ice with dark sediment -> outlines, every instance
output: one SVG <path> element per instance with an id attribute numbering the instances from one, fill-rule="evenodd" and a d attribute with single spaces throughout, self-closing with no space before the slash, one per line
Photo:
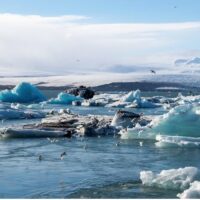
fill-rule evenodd
<path id="1" fill-rule="evenodd" d="M 144 126 L 148 124 L 151 120 L 142 116 L 139 114 L 127 111 L 119 110 L 119 112 L 118 110 L 112 120 L 111 125 L 113 126 L 125 128 L 131 128 L 135 127 L 137 123 L 141 125 L 142 126 Z"/>
<path id="2" fill-rule="evenodd" d="M 64 136 L 68 137 L 77 136 L 97 136 L 102 135 L 100 136 L 112 135 L 117 134 L 118 130 L 116 127 L 111 126 L 111 117 L 107 116 L 85 116 L 77 115 L 69 113 L 65 112 L 60 112 L 55 114 L 55 115 L 45 118 L 40 122 L 42 123 L 32 124 L 27 124 L 20 128 L 12 128 L 8 129 L 4 128 L 0 130 L 1 135 L 4 137 L 24 137 L 26 136 L 27 138 L 32 137 L 44 137 L 48 136 L 57 137 Z"/>
<path id="3" fill-rule="evenodd" d="M 0 129 L 3 136 L 9 135 L 9 137 L 16 135 L 18 138 L 22 133 L 21 137 L 25 137 L 26 132 L 28 138 L 32 135 L 40 137 L 44 136 L 46 131 L 48 135 L 50 131 L 52 135 L 54 131 L 59 131 L 63 133 L 58 136 L 68 137 L 77 136 L 95 137 L 100 136 L 112 136 L 118 134 L 122 128 L 130 127 L 134 127 L 138 123 L 144 126 L 150 122 L 151 120 L 146 117 L 140 115 L 132 112 L 122 111 L 118 111 L 114 117 L 110 116 L 106 116 L 90 115 L 86 116 L 73 114 L 67 109 L 62 109 L 58 112 L 49 112 L 48 117 L 42 119 L 40 123 L 34 124 L 27 124 L 20 128 L 6 129 Z M 56 137 L 57 132 L 54 136 Z"/>
<path id="4" fill-rule="evenodd" d="M 37 104 L 24 105 L 19 103 L 15 104 L 13 103 L 5 109 L 0 109 L 0 119 L 12 119 L 41 118 L 45 117 L 47 113 L 38 111 L 44 107 L 44 106 L 52 104 L 61 104 L 68 105 L 70 104 L 86 106 L 101 106 L 112 107 L 112 106 L 129 108 L 133 107 L 140 108 L 154 108 L 165 104 L 169 105 L 169 112 L 161 116 L 151 116 L 147 117 L 138 115 L 138 114 L 119 111 L 116 114 L 110 122 L 106 122 L 100 126 L 108 127 L 114 127 L 120 130 L 121 139 L 152 139 L 157 140 L 156 146 L 164 146 L 164 144 L 170 145 L 189 146 L 198 146 L 199 129 L 200 119 L 200 107 L 197 105 L 200 99 L 199 96 L 193 96 L 185 97 L 181 94 L 175 98 L 167 98 L 160 96 L 146 98 L 142 98 L 139 90 L 135 91 L 132 91 L 125 95 L 121 94 L 98 94 L 89 100 L 85 100 L 79 96 L 76 96 L 65 92 L 59 93 L 57 98 L 51 99 L 45 102 L 41 102 Z M 82 124 L 87 125 L 87 130 L 93 131 L 94 129 L 99 131 L 99 124 L 94 121 L 89 126 L 85 120 Z M 82 121 L 82 116 L 75 117 L 78 121 Z M 57 115 L 55 120 L 60 120 L 61 116 Z M 58 114 L 58 112 L 54 112 L 51 114 Z M 81 130 L 86 130 L 85 126 Z M 85 118 L 90 122 L 89 118 Z M 89 132 L 85 131 L 86 132 L 89 136 Z M 95 119 L 94 115 L 92 119 Z M 73 117 L 68 117 L 69 119 Z M 77 126 L 76 131 L 77 133 Z"/>

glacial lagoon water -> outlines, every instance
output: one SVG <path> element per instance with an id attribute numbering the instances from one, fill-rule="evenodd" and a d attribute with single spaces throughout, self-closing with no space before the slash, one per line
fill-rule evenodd
<path id="1" fill-rule="evenodd" d="M 160 187 L 143 185 L 140 178 L 140 171 L 151 171 L 158 174 L 163 170 L 183 168 L 189 166 L 195 167 L 200 170 L 199 154 L 200 156 L 200 146 L 193 146 L 189 147 L 183 146 L 157 146 L 155 140 L 131 139 L 124 140 L 117 137 L 109 137 L 87 138 L 75 138 L 69 139 L 65 138 L 55 139 L 42 138 L 26 139 L 15 139 L 13 138 L 0 140 L 0 198 L 177 198 L 177 194 L 183 192 L 179 189 L 175 188 L 164 188 Z M 108 115 L 113 116 L 118 108 L 92 107 L 81 107 L 58 105 L 49 105 L 44 109 L 61 108 L 70 108 L 72 112 L 85 115 L 89 114 Z M 39 122 L 41 119 L 27 120 L 6 120 L 1 122 L 0 127 L 19 126 L 23 124 L 30 123 Z M 140 113 L 142 112 L 146 115 L 161 115 L 167 112 L 160 107 L 152 109 L 126 109 L 128 110 Z M 59 159 L 62 152 L 67 152 L 63 160 Z M 37 159 L 42 154 L 42 160 Z M 200 180 L 198 174 L 195 180 Z M 143 95 L 150 96 L 150 92 Z M 155 94 L 160 96 L 160 93 Z"/>

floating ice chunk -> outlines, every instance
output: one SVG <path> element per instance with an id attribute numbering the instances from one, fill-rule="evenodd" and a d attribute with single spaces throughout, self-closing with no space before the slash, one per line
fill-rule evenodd
<path id="1" fill-rule="evenodd" d="M 189 189 L 187 189 L 182 193 L 177 195 L 177 197 L 181 198 L 182 199 L 200 199 L 200 183 L 199 181 L 195 181 L 191 183 Z"/>
<path id="2" fill-rule="evenodd" d="M 96 100 L 90 99 L 92 100 L 84 100 L 81 105 L 84 106 L 90 107 L 91 106 L 98 107 L 102 107 L 106 105 L 107 103 L 102 100 Z"/>
<path id="3" fill-rule="evenodd" d="M 156 133 L 160 133 L 163 135 L 173 135 L 195 137 L 200 137 L 199 131 L 200 125 L 200 115 L 195 111 L 200 108 L 199 107 L 198 105 L 192 104 L 187 104 L 183 105 L 180 105 L 176 107 L 171 109 L 168 113 L 163 115 L 158 122 L 153 124 L 152 130 Z"/>
<path id="4" fill-rule="evenodd" d="M 60 114 L 71 114 L 71 111 L 68 109 L 61 109 L 57 112 Z"/>
<path id="5" fill-rule="evenodd" d="M 140 102 L 141 98 L 141 94 L 140 90 L 135 90 L 137 91 L 132 91 L 130 92 L 122 98 L 122 102 L 132 102 L 136 100 L 139 100 Z"/>
<path id="6" fill-rule="evenodd" d="M 145 139 L 156 139 L 160 142 L 156 144 L 159 146 L 166 145 L 171 145 L 188 146 L 186 147 L 195 146 L 200 146 L 199 141 L 200 135 L 199 131 L 200 127 L 200 117 L 199 112 L 200 106 L 197 104 L 184 104 L 171 109 L 169 112 L 161 116 L 153 117 L 152 121 L 146 126 L 142 128 L 142 134 L 140 134 L 140 130 L 136 128 L 128 129 L 127 133 L 121 133 L 121 137 L 125 139 L 136 139 L 140 138 Z M 170 136 L 183 136 L 181 137 L 168 137 Z M 167 137 L 162 136 L 166 135 Z"/>
<path id="7" fill-rule="evenodd" d="M 160 174 L 156 174 L 151 171 L 141 171 L 140 174 L 140 178 L 142 182 L 142 184 L 148 186 L 161 188 L 168 189 L 183 190 L 189 187 L 190 183 L 193 182 L 198 173 L 198 169 L 194 167 L 187 167 L 183 168 L 166 170 L 162 170 Z"/>
<path id="8" fill-rule="evenodd" d="M 140 90 L 135 90 L 137 91 L 132 91 L 130 92 L 122 98 L 122 102 L 132 102 L 138 99 L 139 101 L 141 98 L 141 94 Z"/>
<path id="9" fill-rule="evenodd" d="M 120 111 L 117 111 L 111 123 L 112 126 L 120 126 L 124 128 L 128 127 L 130 128 L 134 127 L 137 122 L 139 121 L 141 116 L 138 114 L 131 112 L 119 110 Z"/>
<path id="10" fill-rule="evenodd" d="M 147 99 L 141 98 L 141 94 L 140 90 L 135 90 L 137 91 L 132 91 L 128 93 L 128 94 L 123 97 L 122 98 L 120 102 L 123 103 L 125 103 L 126 105 L 124 106 L 129 107 L 146 108 L 155 108 L 161 106 L 158 104 L 156 104 L 146 100 Z M 128 101 L 129 104 L 126 104 Z"/>
<path id="11" fill-rule="evenodd" d="M 155 134 L 151 132 L 147 132 L 147 128 L 145 127 L 137 126 L 133 128 L 127 128 L 127 130 L 124 129 L 119 132 L 120 138 L 123 139 L 136 139 L 151 140 L 155 139 Z"/>
<path id="12" fill-rule="evenodd" d="M 8 119 L 6 120 L 15 119 L 28 119 L 43 118 L 45 117 L 45 113 L 42 112 L 30 111 L 31 110 L 27 111 L 19 110 L 11 109 L 8 109 L 4 110 L 0 110 L 0 119 Z"/>
<path id="13" fill-rule="evenodd" d="M 10 107 L 14 109 L 26 109 L 26 106 L 18 103 L 11 103 Z"/>
<path id="14" fill-rule="evenodd" d="M 4 90 L 0 92 L 0 101 L 6 102 L 23 103 L 38 102 L 45 101 L 46 99 L 46 97 L 33 85 L 29 83 L 23 82 L 17 85 L 11 90 Z"/>
<path id="15" fill-rule="evenodd" d="M 113 107 L 122 108 L 126 107 L 131 103 L 126 102 L 116 101 L 116 102 L 106 105 L 106 107 Z"/>
<path id="16" fill-rule="evenodd" d="M 157 135 L 156 138 L 157 141 L 156 146 L 161 147 L 168 146 L 172 146 L 189 147 L 196 147 L 200 146 L 200 137 L 198 138 L 192 137 L 176 136 L 159 135 Z"/>
<path id="17" fill-rule="evenodd" d="M 137 101 L 137 107 L 140 108 L 153 108 L 160 107 L 160 105 L 159 104 L 155 104 L 146 100 L 147 99 L 142 99 L 139 101 Z"/>
<path id="18" fill-rule="evenodd" d="M 57 98 L 53 98 L 48 101 L 48 103 L 53 104 L 72 104 L 73 101 L 81 101 L 82 99 L 81 97 L 72 95 L 64 92 L 62 92 L 58 94 Z"/>

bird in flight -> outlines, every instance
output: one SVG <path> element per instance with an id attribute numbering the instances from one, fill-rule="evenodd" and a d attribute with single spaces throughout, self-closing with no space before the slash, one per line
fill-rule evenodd
<path id="1" fill-rule="evenodd" d="M 151 73 L 156 74 L 156 71 L 154 70 L 150 70 Z"/>

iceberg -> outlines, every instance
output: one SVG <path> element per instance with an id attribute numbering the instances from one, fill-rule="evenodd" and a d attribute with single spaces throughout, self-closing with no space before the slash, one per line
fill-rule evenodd
<path id="1" fill-rule="evenodd" d="M 135 108 L 154 108 L 162 106 L 158 104 L 156 104 L 145 99 L 141 97 L 141 93 L 140 90 L 135 90 L 137 91 L 132 91 L 127 94 L 120 99 L 120 100 L 108 105 L 107 107 L 118 107 Z"/>
<path id="2" fill-rule="evenodd" d="M 182 199 L 200 199 L 200 183 L 199 181 L 195 181 L 191 183 L 189 188 L 183 191 L 184 192 L 180 194 L 180 193 L 176 196 Z"/>
<path id="3" fill-rule="evenodd" d="M 196 138 L 198 137 L 192 137 L 176 136 L 159 135 L 156 136 L 156 141 L 159 141 L 156 144 L 157 147 L 163 147 L 167 146 L 171 147 L 175 146 L 174 147 L 178 146 L 183 147 L 199 147 L 200 145 L 200 137 Z"/>
<path id="4" fill-rule="evenodd" d="M 8 120 L 15 119 L 30 119 L 43 118 L 47 115 L 45 114 L 46 113 L 33 111 L 29 110 L 31 111 L 26 111 L 14 109 L 7 109 L 3 110 L 0 110 L 0 120 L 4 119 Z"/>
<path id="5" fill-rule="evenodd" d="M 41 102 L 46 100 L 46 98 L 39 90 L 38 88 L 33 85 L 29 83 L 23 82 L 17 85 L 11 90 L 9 90 L 7 89 L 0 92 L 0 101 L 4 102 L 17 103 L 27 103 L 34 102 L 36 103 Z"/>
<path id="6" fill-rule="evenodd" d="M 198 169 L 195 167 L 184 167 L 186 168 L 171 169 L 167 170 L 163 170 L 158 174 L 156 174 L 151 171 L 141 171 L 140 174 L 140 178 L 142 182 L 142 184 L 148 186 L 152 187 L 156 187 L 166 189 L 183 190 L 189 187 L 190 183 L 194 181 L 194 180 L 197 176 L 198 172 Z"/>
<path id="7" fill-rule="evenodd" d="M 53 98 L 48 101 L 48 103 L 53 104 L 72 104 L 73 101 L 79 101 L 83 100 L 82 98 L 78 96 L 74 96 L 74 95 L 63 92 L 62 92 L 58 94 L 57 98 Z"/>
<path id="8" fill-rule="evenodd" d="M 140 101 L 141 99 L 141 94 L 140 90 L 135 90 L 137 91 L 132 91 L 128 93 L 128 94 L 123 97 L 122 98 L 122 102 L 132 102 L 136 100 L 136 101 Z"/>
<path id="9" fill-rule="evenodd" d="M 199 141 L 197 140 L 200 136 L 199 130 L 200 126 L 200 106 L 197 104 L 183 104 L 185 105 L 180 105 L 173 108 L 167 113 L 163 115 L 154 117 L 151 122 L 144 127 L 134 127 L 120 133 L 122 139 L 153 139 L 158 141 L 157 146 L 164 146 L 162 145 L 158 145 L 162 143 L 181 146 L 199 146 Z M 179 137 L 161 137 L 162 135 L 171 136 L 181 136 Z"/>

